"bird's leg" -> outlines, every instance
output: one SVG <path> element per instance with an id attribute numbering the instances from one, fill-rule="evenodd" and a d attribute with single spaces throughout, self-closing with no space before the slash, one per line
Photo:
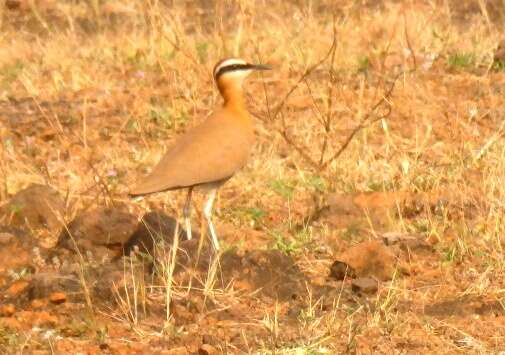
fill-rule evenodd
<path id="1" fill-rule="evenodd" d="M 211 236 L 212 243 L 216 251 L 219 251 L 220 247 L 212 221 L 212 209 L 215 198 L 216 197 L 217 189 L 212 189 L 205 204 L 204 211 L 204 215 L 207 220 L 208 225 Z"/>
<path id="2" fill-rule="evenodd" d="M 185 224 L 186 232 L 187 239 L 190 240 L 192 239 L 191 218 L 190 220 L 191 210 L 191 200 L 193 187 L 188 187 L 188 192 L 183 210 L 183 215 Z"/>

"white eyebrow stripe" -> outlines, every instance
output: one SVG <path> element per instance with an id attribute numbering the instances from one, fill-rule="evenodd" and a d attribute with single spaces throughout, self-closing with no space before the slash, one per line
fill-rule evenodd
<path id="1" fill-rule="evenodd" d="M 229 58 L 231 59 L 224 60 L 220 65 L 215 68 L 214 73 L 214 77 L 216 76 L 220 69 L 226 66 L 237 64 L 247 64 L 247 62 L 241 59 L 235 58 Z"/>

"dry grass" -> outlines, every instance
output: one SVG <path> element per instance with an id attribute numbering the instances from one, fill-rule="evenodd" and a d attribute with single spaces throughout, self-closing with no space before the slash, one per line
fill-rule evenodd
<path id="1" fill-rule="evenodd" d="M 331 192 L 382 191 L 434 192 L 442 194 L 452 207 L 438 211 L 425 211 L 414 218 L 391 216 L 386 224 L 388 230 L 422 233 L 438 240 L 434 255 L 417 260 L 410 277 L 399 276 L 382 286 L 375 297 L 350 303 L 338 296 L 330 306 L 307 291 L 307 308 L 301 311 L 296 324 L 282 323 L 289 306 L 276 304 L 269 309 L 256 309 L 254 325 L 242 334 L 244 348 L 253 353 L 416 352 L 446 353 L 457 352 L 490 353 L 505 350 L 504 311 L 466 314 L 471 301 L 504 306 L 504 222 L 505 177 L 504 72 L 491 70 L 493 51 L 504 34 L 500 26 L 503 15 L 494 10 L 505 3 L 466 0 L 460 7 L 456 2 L 318 1 L 278 4 L 256 1 L 177 3 L 167 6 L 164 1 L 123 1 L 111 2 L 53 2 L 46 9 L 41 1 L 23 11 L 3 10 L 0 56 L 0 201 L 33 182 L 51 184 L 68 197 L 70 219 L 80 210 L 96 205 L 126 203 L 136 214 L 159 205 L 175 216 L 185 197 L 177 192 L 136 203 L 129 202 L 125 194 L 134 181 L 148 171 L 175 137 L 207 116 L 221 102 L 212 82 L 212 67 L 219 58 L 232 55 L 274 65 L 275 71 L 249 80 L 247 87 L 250 111 L 257 117 L 257 142 L 250 164 L 225 186 L 218 200 L 216 221 L 245 229 L 258 229 L 264 237 L 261 241 L 251 241 L 247 232 L 225 239 L 225 245 L 276 247 L 293 254 L 303 270 L 320 275 L 333 256 L 357 241 L 369 238 L 378 227 L 370 224 L 371 233 L 348 239 L 343 231 L 316 224 L 299 228 Z M 120 319 L 138 326 L 140 295 L 148 292 L 144 279 L 129 298 L 121 298 Z M 239 303 L 250 296 L 236 294 L 232 288 L 215 293 L 215 268 L 207 281 L 201 280 L 204 293 L 223 306 Z M 331 159 L 359 123 L 368 118 L 373 122 L 363 127 L 337 159 Z M 400 72 L 392 91 L 377 110 L 373 110 Z M 166 281 L 171 291 L 173 264 L 168 259 Z M 0 343 L 13 341 L 0 327 Z"/>

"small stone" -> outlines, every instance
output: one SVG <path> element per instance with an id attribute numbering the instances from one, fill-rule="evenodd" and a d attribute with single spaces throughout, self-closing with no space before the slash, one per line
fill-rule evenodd
<path id="1" fill-rule="evenodd" d="M 219 355 L 220 353 L 215 347 L 209 344 L 204 344 L 199 348 L 198 353 L 200 355 Z"/>
<path id="2" fill-rule="evenodd" d="M 12 304 L 3 304 L 5 305 L 0 305 L 0 317 L 8 317 L 12 316 L 15 312 L 15 306 Z"/>
<path id="3" fill-rule="evenodd" d="M 67 298 L 65 293 L 61 292 L 53 292 L 49 297 L 50 302 L 54 304 L 61 304 L 65 302 L 66 302 Z"/>
<path id="4" fill-rule="evenodd" d="M 364 277 L 365 278 L 359 278 L 352 281 L 351 285 L 352 289 L 355 292 L 368 293 L 373 293 L 377 292 L 379 283 L 376 279 Z"/>

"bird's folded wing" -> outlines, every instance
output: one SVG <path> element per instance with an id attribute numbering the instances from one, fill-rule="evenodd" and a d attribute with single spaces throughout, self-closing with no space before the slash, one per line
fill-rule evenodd
<path id="1" fill-rule="evenodd" d="M 143 195 L 173 189 L 214 182 L 229 178 L 246 163 L 253 140 L 253 132 L 252 128 L 232 119 L 218 119 L 211 117 L 199 126 L 194 128 L 179 138 L 149 175 L 130 191 L 130 195 L 134 196 Z"/>

